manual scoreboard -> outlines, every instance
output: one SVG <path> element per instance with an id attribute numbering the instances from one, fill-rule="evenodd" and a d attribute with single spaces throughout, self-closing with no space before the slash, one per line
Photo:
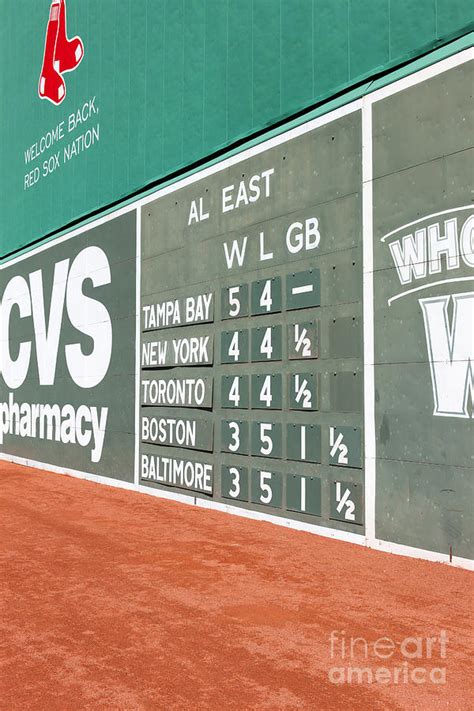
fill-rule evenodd
<path id="1" fill-rule="evenodd" d="M 364 522 L 363 469 L 364 460 L 362 319 L 361 118 L 357 110 L 322 126 L 308 127 L 235 158 L 142 206 L 141 218 L 141 288 L 139 474 L 141 484 L 312 523 L 360 532 Z"/>

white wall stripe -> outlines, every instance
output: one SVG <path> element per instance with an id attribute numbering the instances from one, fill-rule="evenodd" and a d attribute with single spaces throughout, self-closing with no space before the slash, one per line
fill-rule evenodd
<path id="1" fill-rule="evenodd" d="M 140 360 L 141 322 L 141 208 L 138 207 L 136 213 L 136 311 L 135 326 L 136 330 L 135 349 L 135 433 L 134 444 L 135 448 L 134 457 L 134 481 L 137 488 L 139 484 L 139 452 L 140 430 Z"/>
<path id="2" fill-rule="evenodd" d="M 374 296 L 373 273 L 373 224 L 372 115 L 372 104 L 368 101 L 363 103 L 362 112 L 362 215 L 363 249 L 363 330 L 364 352 L 364 425 L 365 455 L 365 509 L 366 537 L 369 542 L 375 541 L 376 470 L 375 396 L 374 347 Z"/>

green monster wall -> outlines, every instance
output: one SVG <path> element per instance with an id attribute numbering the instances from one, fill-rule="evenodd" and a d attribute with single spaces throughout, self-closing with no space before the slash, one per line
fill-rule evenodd
<path id="1" fill-rule="evenodd" d="M 1 101 L 0 426 L 0 458 L 273 522 L 385 550 L 473 568 L 474 216 L 471 201 L 474 56 L 466 3 L 455 1 L 263 2 L 90 2 L 83 0 L 37 0 L 3 15 L 0 50 L 3 63 Z"/>
<path id="2" fill-rule="evenodd" d="M 471 13 L 469 0 L 135 0 L 67 0 L 68 35 L 82 37 L 86 53 L 78 69 L 67 76 L 67 95 L 59 107 L 38 97 L 38 86 L 50 0 L 30 0 L 12 5 L 5 2 L 0 6 L 0 129 L 1 253 L 3 258 L 78 219 L 122 199 L 292 115 L 467 33 Z M 35 158 L 42 136 L 63 136 Z"/>

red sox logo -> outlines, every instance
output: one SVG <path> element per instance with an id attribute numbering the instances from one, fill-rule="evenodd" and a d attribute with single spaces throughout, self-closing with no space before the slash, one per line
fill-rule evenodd
<path id="1" fill-rule="evenodd" d="M 84 55 L 84 47 L 82 41 L 78 36 L 68 40 L 66 26 L 66 0 L 53 0 L 51 5 L 49 18 L 46 30 L 43 63 L 38 86 L 38 93 L 41 99 L 47 99 L 57 106 L 63 101 L 66 95 L 66 87 L 63 74 L 74 70 L 80 63 Z"/>

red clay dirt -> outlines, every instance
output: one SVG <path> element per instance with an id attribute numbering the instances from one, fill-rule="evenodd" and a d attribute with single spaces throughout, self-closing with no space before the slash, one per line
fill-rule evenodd
<path id="1" fill-rule="evenodd" d="M 5 710 L 78 711 L 84 709 L 275 709 L 321 709 L 325 711 L 351 709 L 472 709 L 471 663 L 472 653 L 472 573 L 442 565 L 395 556 L 276 526 L 1 462 L 0 538 L 1 582 L 0 615 L 0 708 Z M 388 670 L 370 683 L 366 671 L 361 684 L 354 675 L 350 683 L 331 683 L 350 667 Z M 414 637 L 434 637 L 430 659 Z M 445 658 L 438 639 L 444 630 L 447 636 Z M 353 659 L 349 655 L 350 638 L 363 637 L 353 645 Z M 342 639 L 346 639 L 346 656 L 342 658 Z M 400 667 L 398 682 L 394 684 L 395 668 Z M 331 658 L 330 632 L 334 639 Z"/>

